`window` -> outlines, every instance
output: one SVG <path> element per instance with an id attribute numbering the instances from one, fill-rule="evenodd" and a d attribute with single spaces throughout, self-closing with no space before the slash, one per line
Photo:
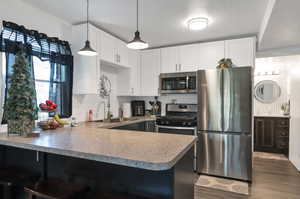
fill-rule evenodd
<path id="1" fill-rule="evenodd" d="M 46 100 L 50 99 L 54 101 L 58 106 L 57 113 L 62 117 L 69 117 L 71 112 L 69 107 L 72 107 L 71 101 L 69 96 L 71 92 L 72 85 L 70 85 L 71 81 L 69 79 L 73 76 L 68 74 L 70 73 L 72 74 L 70 70 L 68 70 L 66 65 L 61 65 L 52 63 L 52 69 L 50 61 L 43 61 L 36 56 L 32 56 L 32 61 L 34 73 L 36 94 L 37 100 L 37 107 L 41 103 L 45 103 Z M 5 76 L 10 79 L 12 71 L 12 67 L 14 63 L 15 56 L 12 55 L 8 56 L 10 60 L 9 68 L 11 69 L 7 75 L 6 68 L 6 58 L 5 53 L 0 53 L 2 59 L 1 63 L 3 67 L 1 72 L 2 74 L 4 84 L 1 84 L 3 92 L 6 88 L 5 81 Z"/>
<path id="2" fill-rule="evenodd" d="M 33 57 L 33 63 L 35 79 L 35 83 L 37 99 L 37 105 L 39 105 L 41 103 L 45 103 L 45 101 L 49 99 L 50 83 L 50 72 L 51 68 L 50 63 L 49 61 L 42 61 L 37 57 Z"/>
<path id="3" fill-rule="evenodd" d="M 48 99 L 53 100 L 58 105 L 57 112 L 61 117 L 70 117 L 72 114 L 72 95 L 73 73 L 73 58 L 69 43 L 66 41 L 62 41 L 55 37 L 48 37 L 45 33 L 40 33 L 36 30 L 27 29 L 23 26 L 10 22 L 3 21 L 3 28 L 0 35 L 0 52 L 5 52 L 6 64 L 4 64 L 7 71 L 3 73 L 6 75 L 5 101 L 7 98 L 7 92 L 10 87 L 9 80 L 13 72 L 13 67 L 15 60 L 15 55 L 21 48 L 25 52 L 31 65 L 35 82 L 37 98 L 37 105 L 44 102 Z"/>

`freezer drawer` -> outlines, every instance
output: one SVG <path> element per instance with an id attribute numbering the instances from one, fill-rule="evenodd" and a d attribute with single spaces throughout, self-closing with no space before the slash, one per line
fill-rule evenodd
<path id="1" fill-rule="evenodd" d="M 198 160 L 198 173 L 208 174 L 209 175 L 218 176 L 236 179 L 248 181 L 252 181 L 252 160 L 251 139 L 251 135 L 245 134 L 216 133 L 206 133 L 198 132 L 198 148 L 197 146 L 198 153 L 197 162 Z"/>

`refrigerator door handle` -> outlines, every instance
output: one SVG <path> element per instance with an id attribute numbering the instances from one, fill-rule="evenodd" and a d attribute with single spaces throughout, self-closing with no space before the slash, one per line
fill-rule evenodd
<path id="1" fill-rule="evenodd" d="M 221 134 L 220 145 L 220 158 L 219 163 L 222 164 L 224 163 L 224 159 L 223 154 L 224 154 L 223 149 L 223 140 L 224 138 Z"/>

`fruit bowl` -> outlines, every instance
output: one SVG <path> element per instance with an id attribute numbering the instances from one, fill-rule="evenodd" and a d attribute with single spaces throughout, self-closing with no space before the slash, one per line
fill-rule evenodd
<path id="1" fill-rule="evenodd" d="M 57 112 L 55 111 L 58 109 L 52 110 L 46 110 L 40 109 L 40 112 L 51 113 Z"/>
<path id="2" fill-rule="evenodd" d="M 59 124 L 54 120 L 45 120 L 47 121 L 42 121 L 38 122 L 38 126 L 43 130 L 54 130 L 62 126 L 59 125 L 61 124 Z"/>

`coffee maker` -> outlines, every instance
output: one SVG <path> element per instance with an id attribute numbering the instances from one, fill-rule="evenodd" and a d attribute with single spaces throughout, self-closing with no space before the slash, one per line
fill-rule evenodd
<path id="1" fill-rule="evenodd" d="M 132 116 L 134 117 L 139 116 L 145 116 L 145 101 L 131 101 Z"/>

